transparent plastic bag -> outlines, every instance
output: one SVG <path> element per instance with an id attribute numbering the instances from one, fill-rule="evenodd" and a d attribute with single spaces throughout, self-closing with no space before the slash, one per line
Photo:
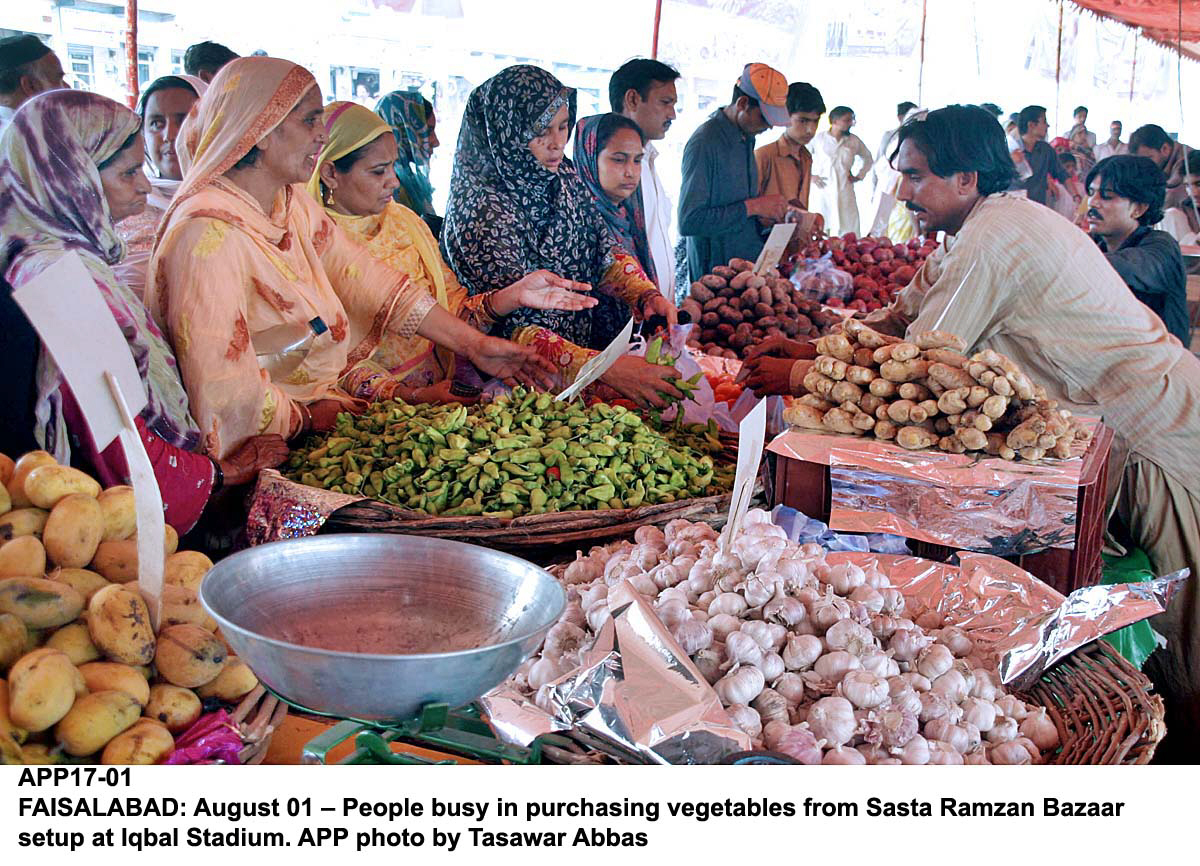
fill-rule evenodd
<path id="1" fill-rule="evenodd" d="M 853 279 L 850 274 L 836 267 L 833 263 L 831 254 L 827 253 L 817 259 L 808 259 L 794 271 L 790 279 L 793 284 L 807 299 L 818 302 L 823 302 L 835 298 L 845 301 L 853 295 Z"/>

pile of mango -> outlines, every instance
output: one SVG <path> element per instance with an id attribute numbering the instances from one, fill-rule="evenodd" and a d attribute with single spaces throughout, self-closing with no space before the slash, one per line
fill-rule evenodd
<path id="1" fill-rule="evenodd" d="M 201 552 L 176 551 L 178 536 L 168 525 L 163 617 L 158 635 L 151 627 L 150 610 L 137 588 L 136 515 L 132 487 L 104 488 L 86 473 L 58 464 L 49 453 L 34 450 L 15 461 L 0 453 L 0 676 L 0 758 L 5 763 L 51 763 L 68 757 L 112 764 L 148 764 L 160 762 L 174 750 L 174 737 L 199 719 L 205 699 L 234 702 L 257 686 L 257 678 L 244 663 L 232 656 L 197 599 L 197 588 L 212 564 Z"/>
<path id="2" fill-rule="evenodd" d="M 305 485 L 378 499 L 427 515 L 511 517 L 554 512 L 630 508 L 728 492 L 732 485 L 734 467 L 713 461 L 723 448 L 714 429 L 683 444 L 646 424 L 635 411 L 602 403 L 587 406 L 520 389 L 478 407 L 405 404 L 400 401 L 383 401 L 361 416 L 341 415 L 333 432 L 313 437 L 291 455 L 285 474 Z"/>

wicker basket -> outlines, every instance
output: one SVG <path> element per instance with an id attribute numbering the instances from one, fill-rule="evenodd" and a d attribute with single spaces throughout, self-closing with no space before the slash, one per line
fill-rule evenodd
<path id="1" fill-rule="evenodd" d="M 1065 765 L 1148 764 L 1165 732 L 1163 699 L 1150 693 L 1151 682 L 1105 642 L 1097 641 L 1075 652 L 1045 673 L 1040 681 L 1020 696 L 1028 702 L 1043 706 L 1059 730 L 1061 749 L 1047 762 Z"/>

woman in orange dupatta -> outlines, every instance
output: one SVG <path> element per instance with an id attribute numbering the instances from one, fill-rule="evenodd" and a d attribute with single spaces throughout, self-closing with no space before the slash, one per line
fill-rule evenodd
<path id="1" fill-rule="evenodd" d="M 331 428 L 339 412 L 364 407 L 337 384 L 357 364 L 369 358 L 386 335 L 421 336 L 461 354 L 486 373 L 529 383 L 547 384 L 552 368 L 530 349 L 484 336 L 437 305 L 434 298 L 351 239 L 299 185 L 308 180 L 325 140 L 320 90 L 309 71 L 281 58 L 251 57 L 232 61 L 220 71 L 180 132 L 192 161 L 161 225 L 148 276 L 147 305 L 173 343 L 206 452 L 219 457 L 258 433 L 276 433 L 291 438 L 309 430 Z M 298 350 L 302 361 L 282 366 L 269 360 L 264 347 L 281 332 L 305 333 L 306 322 L 312 328 Z"/>
<path id="2" fill-rule="evenodd" d="M 578 290 L 591 287 L 560 280 L 548 271 L 537 271 L 508 286 L 468 298 L 467 293 L 442 258 L 435 239 L 425 220 L 411 209 L 394 201 L 392 193 L 399 185 L 395 172 L 387 169 L 396 159 L 397 146 L 390 125 L 374 112 L 353 102 L 333 102 L 325 107 L 324 120 L 327 140 L 308 185 L 308 192 L 324 205 L 327 215 L 352 238 L 366 247 L 376 259 L 409 276 L 412 282 L 436 299 L 438 305 L 485 333 L 502 317 L 522 308 L 582 310 L 596 305 L 596 300 L 556 286 L 562 283 Z M 342 386 L 354 396 L 397 396 L 409 402 L 445 402 L 456 399 L 450 387 L 456 361 L 451 354 L 420 336 L 409 337 L 394 333 L 386 334 L 371 359 L 358 365 L 342 379 Z"/>

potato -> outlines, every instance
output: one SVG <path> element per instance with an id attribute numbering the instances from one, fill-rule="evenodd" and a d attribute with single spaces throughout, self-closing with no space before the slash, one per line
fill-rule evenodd
<path id="1" fill-rule="evenodd" d="M 104 532 L 103 516 L 99 504 L 94 497 L 81 493 L 73 493 L 62 497 L 52 509 L 43 531 L 43 541 L 48 557 L 59 567 L 85 567 L 92 561 Z"/>
<path id="2" fill-rule="evenodd" d="M 120 690 L 108 690 L 89 694 L 77 700 L 55 729 L 56 738 L 66 753 L 75 756 L 86 756 L 100 751 L 113 738 L 134 725 L 141 716 L 142 706 L 130 695 Z"/>
<path id="3" fill-rule="evenodd" d="M 55 464 L 38 466 L 29 473 L 24 483 L 24 490 L 32 505 L 40 508 L 51 509 L 66 496 L 72 494 L 85 494 L 94 499 L 101 493 L 101 486 L 94 478 L 75 468 Z"/>
<path id="4" fill-rule="evenodd" d="M 174 751 L 174 738 L 163 724 L 142 717 L 132 726 L 112 739 L 105 747 L 101 756 L 101 763 L 107 765 L 150 765 L 158 763 Z"/>
<path id="5" fill-rule="evenodd" d="M 84 597 L 85 604 L 89 602 L 96 591 L 111 584 L 99 574 L 83 568 L 57 568 L 47 574 L 47 579 L 71 586 Z"/>
<path id="6" fill-rule="evenodd" d="M 9 700 L 8 686 L 4 680 L 0 680 L 0 765 L 16 765 L 24 763 L 21 747 L 27 736 L 27 731 L 13 724 L 8 714 Z"/>
<path id="7" fill-rule="evenodd" d="M 21 536 L 0 544 L 0 577 L 24 576 L 41 577 L 46 573 L 46 554 L 42 543 L 36 536 Z"/>
<path id="8" fill-rule="evenodd" d="M 0 542 L 6 542 L 18 537 L 28 536 L 32 535 L 40 539 L 49 514 L 46 510 L 29 507 L 15 508 L 0 516 Z"/>
<path id="9" fill-rule="evenodd" d="M 150 698 L 144 710 L 145 717 L 162 723 L 173 734 L 182 733 L 198 719 L 202 711 L 201 699 L 189 689 L 167 684 L 157 684 L 150 687 Z"/>
<path id="10" fill-rule="evenodd" d="M 136 511 L 133 491 L 132 487 L 123 485 L 111 487 L 101 492 L 97 498 L 103 515 L 104 525 L 103 541 L 117 541 L 126 539 L 136 534 Z"/>
<path id="11" fill-rule="evenodd" d="M 234 702 L 245 696 L 258 685 L 257 677 L 245 662 L 235 657 L 230 657 L 226 665 L 218 676 L 212 681 L 196 688 L 197 695 L 202 698 L 215 698 L 228 702 Z"/>
<path id="12" fill-rule="evenodd" d="M 90 692 L 113 690 L 123 691 L 130 695 L 143 707 L 149 702 L 150 688 L 145 676 L 136 667 L 114 662 L 95 661 L 78 666 Z"/>
<path id="13" fill-rule="evenodd" d="M 166 561 L 164 580 L 166 584 L 178 585 L 197 592 L 203 578 L 213 566 L 212 562 L 205 554 L 195 551 L 180 551 L 169 556 Z"/>
<path id="14" fill-rule="evenodd" d="M 29 651 L 29 632 L 23 621 L 18 617 L 9 613 L 0 613 L 0 671 L 6 670 L 23 655 Z"/>
<path id="15" fill-rule="evenodd" d="M 37 450 L 26 453 L 19 458 L 14 465 L 12 475 L 6 486 L 14 509 L 21 509 L 30 507 L 32 503 L 25 492 L 24 485 L 26 478 L 35 469 L 41 466 L 58 466 L 57 462 L 54 457 L 44 450 Z"/>
<path id="16" fill-rule="evenodd" d="M 0 453 L 0 486 L 7 486 L 13 474 L 14 468 L 14 460 L 6 454 Z"/>
<path id="17" fill-rule="evenodd" d="M 41 648 L 28 653 L 15 663 L 9 673 L 9 713 L 13 724 L 32 732 L 47 730 L 65 716 L 80 695 L 87 692 L 86 684 L 78 670 L 63 652 L 50 648 Z"/>
<path id="18" fill-rule="evenodd" d="M 156 669 L 161 677 L 174 685 L 192 688 L 211 682 L 220 674 L 228 659 L 228 653 L 223 643 L 212 634 L 201 627 L 189 624 L 167 626 L 159 634 L 154 659 Z"/>
<path id="19" fill-rule="evenodd" d="M 210 632 L 215 632 L 218 626 L 216 621 L 208 614 L 200 603 L 195 591 L 182 586 L 167 585 L 163 586 L 163 606 L 160 628 L 171 625 L 184 624 L 196 625 Z"/>
<path id="20" fill-rule="evenodd" d="M 0 578 L 0 611 L 17 615 L 29 629 L 40 629 L 55 628 L 66 624 L 77 618 L 83 609 L 83 597 L 70 586 L 41 578 L 23 577 Z"/>
<path id="21" fill-rule="evenodd" d="M 155 657 L 155 638 L 151 625 L 149 609 L 145 602 L 139 595 L 114 584 L 99 589 L 92 597 L 88 605 L 88 627 L 93 641 L 110 660 L 130 665 L 148 665 Z"/>
<path id="22" fill-rule="evenodd" d="M 86 623 L 78 621 L 64 626 L 54 631 L 46 641 L 44 645 L 51 648 L 58 649 L 65 653 L 76 667 L 100 659 L 102 655 L 100 651 L 91 640 Z"/>

